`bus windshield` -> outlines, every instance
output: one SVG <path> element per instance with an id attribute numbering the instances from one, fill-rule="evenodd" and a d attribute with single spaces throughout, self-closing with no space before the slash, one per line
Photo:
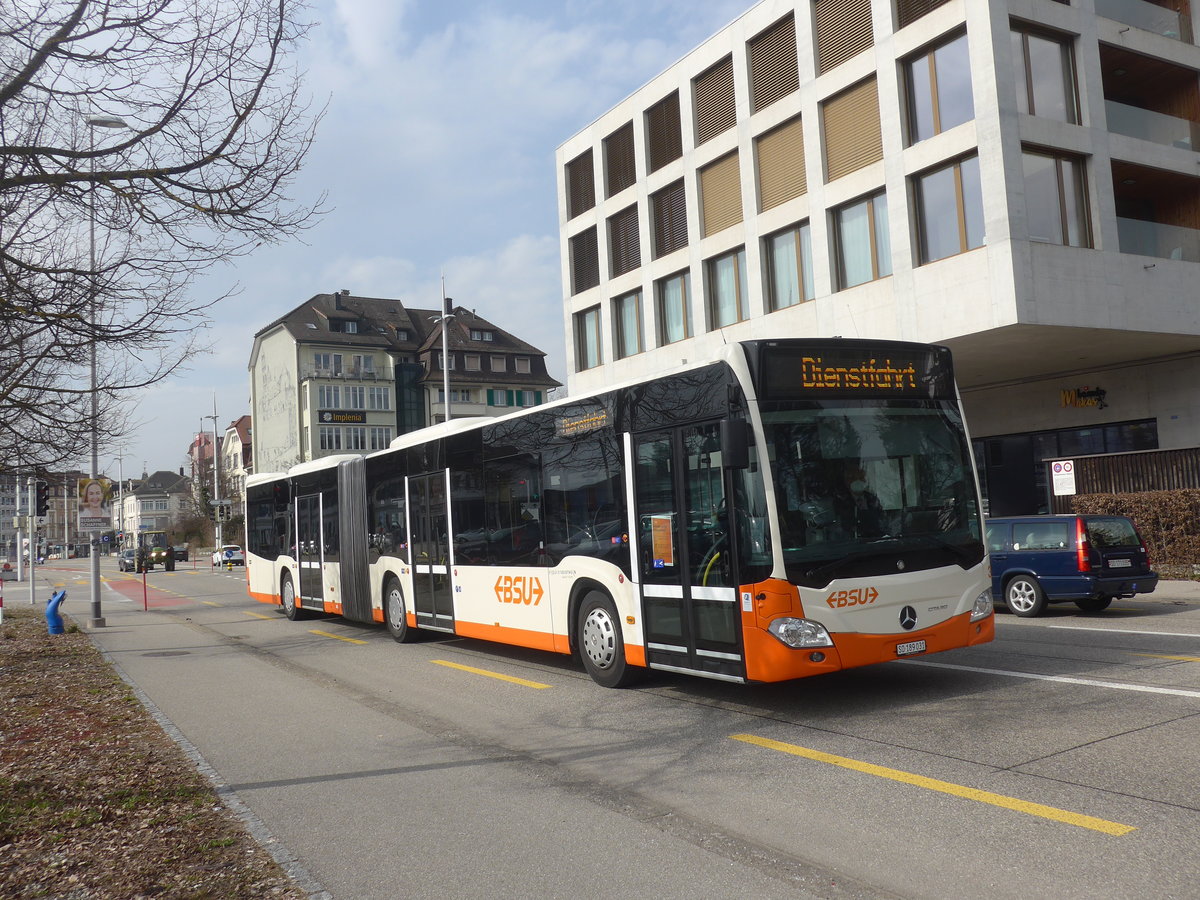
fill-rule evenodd
<path id="1" fill-rule="evenodd" d="M 954 404 L 947 400 L 889 399 L 830 399 L 774 402 L 763 406 L 763 423 L 779 512 L 784 559 L 789 580 L 808 587 L 823 587 L 834 579 L 889 574 L 956 564 L 965 568 L 977 564 L 983 557 L 979 509 L 962 420 Z"/>

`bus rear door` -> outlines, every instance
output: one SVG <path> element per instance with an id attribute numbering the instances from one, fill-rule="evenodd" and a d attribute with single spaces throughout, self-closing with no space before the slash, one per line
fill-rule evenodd
<path id="1" fill-rule="evenodd" d="M 736 556 L 731 551 L 726 498 L 728 477 L 722 462 L 719 422 L 640 434 L 634 437 L 635 497 L 639 578 L 642 592 L 647 661 L 652 667 L 696 673 L 727 680 L 744 680 L 745 670 L 739 623 Z"/>

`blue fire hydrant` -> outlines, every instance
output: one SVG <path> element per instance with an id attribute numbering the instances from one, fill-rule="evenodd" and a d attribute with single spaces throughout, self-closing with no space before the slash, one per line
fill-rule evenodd
<path id="1" fill-rule="evenodd" d="M 47 603 L 45 614 L 49 634 L 63 634 L 65 630 L 63 619 L 59 611 L 60 606 L 66 598 L 66 589 L 61 589 L 52 594 Z"/>

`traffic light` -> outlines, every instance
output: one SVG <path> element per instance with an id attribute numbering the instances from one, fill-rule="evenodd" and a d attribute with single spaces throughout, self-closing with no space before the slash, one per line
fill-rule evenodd
<path id="1" fill-rule="evenodd" d="M 44 516 L 48 515 L 50 506 L 49 491 L 49 486 L 47 482 L 43 480 L 37 480 L 35 483 L 35 515 L 40 516 Z"/>

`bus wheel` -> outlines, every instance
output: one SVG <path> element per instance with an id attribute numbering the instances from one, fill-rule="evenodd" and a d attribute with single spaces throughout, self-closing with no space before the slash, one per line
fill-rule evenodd
<path id="1" fill-rule="evenodd" d="M 385 622 L 391 635 L 397 642 L 404 643 L 413 642 L 417 638 L 416 629 L 408 627 L 404 598 L 401 587 L 397 579 L 393 577 L 389 577 L 386 582 L 383 597 Z"/>
<path id="2" fill-rule="evenodd" d="M 641 678 L 643 673 L 640 668 L 627 665 L 618 617 L 611 599 L 599 591 L 591 591 L 585 597 L 580 608 L 578 634 L 580 653 L 586 672 L 601 686 L 613 688 L 628 686 Z"/>
<path id="3" fill-rule="evenodd" d="M 1006 604 L 1012 613 L 1020 617 L 1036 617 L 1042 612 L 1046 604 L 1045 595 L 1038 582 L 1032 575 L 1015 575 L 1006 585 L 1004 594 Z"/>
<path id="4" fill-rule="evenodd" d="M 281 584 L 281 596 L 283 611 L 289 620 L 296 621 L 307 617 L 306 611 L 301 608 L 298 602 L 293 582 L 290 573 L 283 573 Z"/>

